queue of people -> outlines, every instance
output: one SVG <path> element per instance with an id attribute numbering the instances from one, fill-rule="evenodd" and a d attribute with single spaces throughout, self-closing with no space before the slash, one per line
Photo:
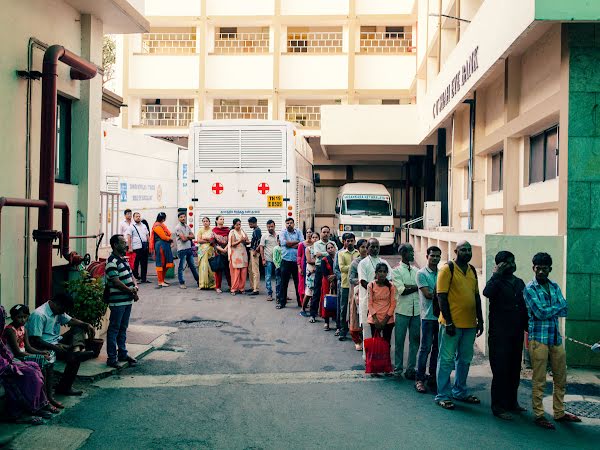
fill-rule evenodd
<path id="1" fill-rule="evenodd" d="M 379 255 L 380 247 L 376 238 L 356 241 L 352 233 L 343 233 L 341 250 L 331 239 L 329 227 L 323 226 L 319 233 L 308 230 L 306 238 L 295 227 L 294 218 L 288 218 L 278 234 L 274 220 L 267 221 L 267 233 L 262 234 L 255 217 L 249 218 L 250 238 L 242 228 L 240 219 L 234 219 L 231 227 L 225 227 L 223 216 L 218 216 L 212 229 L 206 216 L 196 236 L 186 222 L 186 213 L 179 214 L 179 223 L 172 234 L 165 224 L 166 214 L 160 213 L 151 229 L 142 224 L 139 213 L 134 213 L 132 224 L 110 238 L 112 251 L 105 265 L 110 315 L 107 337 L 107 366 L 121 368 L 120 362 L 137 363 L 127 352 L 126 344 L 128 323 L 133 303 L 138 301 L 138 282 L 146 282 L 144 266 L 130 268 L 127 250 L 151 249 L 155 255 L 158 288 L 167 287 L 165 272 L 173 266 L 172 241 L 176 241 L 179 259 L 178 276 L 180 288 L 186 288 L 182 272 L 188 266 L 199 289 L 213 289 L 222 294 L 222 280 L 226 278 L 232 295 L 259 295 L 260 261 L 265 268 L 266 301 L 275 301 L 275 309 L 287 308 L 289 283 L 292 278 L 300 315 L 315 323 L 323 319 L 325 332 L 333 331 L 332 318 L 335 323 L 335 337 L 344 342 L 349 334 L 357 351 L 368 361 L 367 339 L 382 338 L 390 349 L 393 335 L 395 344 L 394 365 L 389 364 L 389 375 L 413 381 L 417 393 L 434 393 L 436 404 L 447 410 L 456 409 L 456 402 L 478 405 L 481 400 L 469 392 L 468 381 L 476 337 L 483 335 L 484 323 L 477 271 L 471 263 L 472 247 L 466 240 L 456 244 L 454 259 L 439 267 L 442 251 L 436 245 L 426 249 L 427 264 L 419 270 L 414 263 L 414 249 L 409 243 L 399 246 L 401 261 L 393 268 Z M 558 284 L 549 279 L 553 259 L 546 253 L 537 253 L 532 260 L 534 278 L 527 284 L 514 275 L 516 269 L 515 256 L 507 250 L 496 254 L 493 274 L 482 292 L 489 300 L 489 356 L 492 373 L 491 412 L 500 419 L 511 420 L 514 414 L 527 410 L 518 403 L 523 341 L 526 332 L 533 371 L 532 384 L 532 402 L 535 424 L 545 429 L 556 428 L 545 416 L 542 402 L 549 362 L 553 373 L 553 409 L 555 422 L 580 422 L 579 418 L 565 411 L 566 359 L 558 319 L 567 315 L 567 303 Z M 64 395 L 82 395 L 72 387 L 81 362 L 92 357 L 93 353 L 86 350 L 86 340 L 94 337 L 93 327 L 66 314 L 74 302 L 69 295 L 59 294 L 31 313 L 25 305 L 17 305 L 10 310 L 11 324 L 4 326 L 4 309 L 0 306 L 1 341 L 0 346 L 0 372 L 13 418 L 35 424 L 59 412 L 63 405 L 54 398 L 54 392 Z M 53 364 L 57 358 L 66 361 L 64 373 L 53 392 Z M 406 362 L 404 352 L 407 334 L 409 347 Z M 67 333 L 59 334 L 63 325 L 71 327 Z M 250 289 L 244 289 L 249 274 Z"/>

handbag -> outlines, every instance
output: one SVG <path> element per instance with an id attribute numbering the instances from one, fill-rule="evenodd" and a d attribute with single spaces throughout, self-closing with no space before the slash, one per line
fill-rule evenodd
<path id="1" fill-rule="evenodd" d="M 337 311 L 337 302 L 338 300 L 337 295 L 333 294 L 326 294 L 324 298 L 324 309 L 327 311 Z"/>
<path id="2" fill-rule="evenodd" d="M 138 235 L 139 238 L 142 245 L 142 249 L 148 250 L 149 248 L 149 242 L 147 241 L 143 242 L 139 232 L 135 226 L 136 225 L 132 225 L 133 229 L 135 230 Z"/>
<path id="3" fill-rule="evenodd" d="M 217 272 L 221 271 L 225 269 L 225 265 L 223 259 L 224 259 L 222 255 L 216 255 L 212 257 L 207 260 L 212 271 L 213 272 Z"/>
<path id="4" fill-rule="evenodd" d="M 392 372 L 392 368 L 390 352 L 390 344 L 380 336 L 380 330 L 375 330 L 373 337 L 364 340 L 364 347 L 366 355 L 366 368 L 365 373 L 388 373 Z"/>

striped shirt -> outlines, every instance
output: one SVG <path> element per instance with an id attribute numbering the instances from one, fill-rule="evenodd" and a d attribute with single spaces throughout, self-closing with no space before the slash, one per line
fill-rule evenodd
<path id="1" fill-rule="evenodd" d="M 123 259 L 111 253 L 106 264 L 106 278 L 109 283 L 111 279 L 118 277 L 121 282 L 130 288 L 135 285 L 132 272 L 127 259 Z M 122 291 L 110 283 L 110 290 L 109 305 L 114 306 L 123 306 L 133 304 L 133 299 L 131 294 Z"/>
<path id="2" fill-rule="evenodd" d="M 567 303 L 558 284 L 548 280 L 548 292 L 534 279 L 526 285 L 523 294 L 528 310 L 529 318 L 528 337 L 529 341 L 535 341 L 550 346 L 554 346 L 561 345 L 562 341 L 558 321 L 558 317 L 567 317 Z"/>

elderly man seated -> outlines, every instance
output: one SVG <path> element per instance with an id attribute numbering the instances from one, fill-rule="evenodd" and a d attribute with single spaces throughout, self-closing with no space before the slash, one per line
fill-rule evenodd
<path id="1" fill-rule="evenodd" d="M 74 318 L 65 313 L 73 306 L 73 298 L 67 294 L 59 294 L 36 309 L 29 317 L 26 327 L 31 345 L 36 348 L 44 350 L 51 350 L 56 353 L 57 358 L 66 362 L 65 370 L 56 388 L 56 393 L 62 395 L 81 395 L 82 391 L 73 390 L 72 386 L 75 380 L 81 362 L 94 356 L 92 351 L 85 351 L 85 338 L 94 338 L 94 328 L 89 324 Z M 61 336 L 60 331 L 62 325 L 66 325 L 71 328 Z"/>

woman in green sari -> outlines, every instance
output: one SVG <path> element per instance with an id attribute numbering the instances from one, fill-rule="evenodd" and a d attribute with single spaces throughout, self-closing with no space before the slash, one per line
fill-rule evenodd
<path id="1" fill-rule="evenodd" d="M 210 222 L 209 218 L 205 217 L 202 220 L 203 227 L 199 229 L 197 237 L 198 247 L 198 261 L 199 283 L 199 289 L 215 289 L 215 281 L 214 274 L 211 269 L 209 264 L 209 260 L 214 254 L 214 249 L 212 245 L 214 241 L 214 235 L 210 226 Z"/>

